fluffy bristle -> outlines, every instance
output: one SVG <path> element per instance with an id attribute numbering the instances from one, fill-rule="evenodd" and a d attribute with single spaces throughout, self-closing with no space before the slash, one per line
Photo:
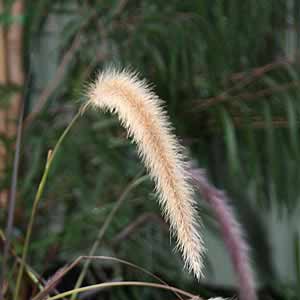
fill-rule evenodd
<path id="1" fill-rule="evenodd" d="M 178 142 L 172 131 L 168 117 L 162 107 L 162 102 L 153 92 L 149 86 L 134 73 L 127 71 L 120 71 L 113 69 L 109 69 L 99 74 L 95 82 L 91 85 L 88 91 L 88 104 L 117 114 L 121 123 L 137 145 L 139 154 L 155 183 L 158 196 L 163 212 L 170 224 L 172 233 L 176 233 L 178 247 L 183 255 L 187 268 L 193 272 L 198 279 L 202 273 L 202 256 L 204 248 L 197 223 L 193 189 L 188 181 L 185 160 L 184 149 Z"/>

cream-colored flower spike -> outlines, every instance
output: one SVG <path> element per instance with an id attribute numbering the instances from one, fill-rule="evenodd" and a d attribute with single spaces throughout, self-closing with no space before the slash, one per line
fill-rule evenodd
<path id="1" fill-rule="evenodd" d="M 177 239 L 177 245 L 183 255 L 187 267 L 198 279 L 202 274 L 202 256 L 204 248 L 197 224 L 193 190 L 188 180 L 185 161 L 184 149 L 178 142 L 172 131 L 168 117 L 162 107 L 162 102 L 153 92 L 146 82 L 139 79 L 137 75 L 128 71 L 120 71 L 113 69 L 108 69 L 99 75 L 95 82 L 91 85 L 88 91 L 88 104 L 117 114 L 120 121 L 137 145 L 139 154 L 155 183 L 161 206 L 165 215 L 170 223 L 172 233 L 176 233 Z"/>

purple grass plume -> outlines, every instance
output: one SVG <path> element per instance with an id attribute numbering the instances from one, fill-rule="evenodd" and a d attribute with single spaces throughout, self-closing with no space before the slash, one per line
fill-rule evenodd
<path id="1" fill-rule="evenodd" d="M 256 300 L 257 298 L 255 287 L 255 282 L 253 270 L 252 270 L 249 257 L 249 248 L 243 236 L 243 231 L 239 223 L 236 218 L 232 207 L 228 204 L 228 200 L 224 192 L 217 189 L 208 181 L 205 170 L 193 167 L 191 162 L 190 175 L 196 189 L 200 192 L 204 199 L 210 206 L 220 226 L 220 229 L 223 236 L 224 242 L 227 248 L 232 261 L 233 266 L 237 275 L 239 286 L 239 300 Z"/>

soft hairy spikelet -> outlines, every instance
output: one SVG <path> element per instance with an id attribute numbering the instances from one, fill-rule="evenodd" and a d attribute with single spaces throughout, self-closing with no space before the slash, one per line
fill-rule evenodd
<path id="1" fill-rule="evenodd" d="M 178 142 L 172 131 L 170 123 L 162 106 L 162 101 L 153 92 L 146 82 L 138 78 L 137 74 L 125 70 L 121 71 L 109 69 L 99 74 L 96 80 L 90 87 L 88 91 L 88 104 L 117 114 L 120 121 L 137 145 L 139 154 L 155 184 L 160 204 L 165 215 L 171 226 L 171 232 L 176 234 L 178 247 L 182 253 L 187 267 L 198 279 L 202 274 L 202 256 L 204 248 L 197 223 L 193 189 L 187 178 L 186 161 L 183 148 Z"/>

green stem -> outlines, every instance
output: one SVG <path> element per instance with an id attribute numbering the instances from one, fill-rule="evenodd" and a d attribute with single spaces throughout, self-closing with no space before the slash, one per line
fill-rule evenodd
<path id="1" fill-rule="evenodd" d="M 27 229 L 24 246 L 21 259 L 19 271 L 18 272 L 16 286 L 14 296 L 14 300 L 18 299 L 21 283 L 24 271 L 28 250 L 30 240 L 35 217 L 39 202 L 43 193 L 48 176 L 51 166 L 56 154 L 64 139 L 74 124 L 81 114 L 80 110 L 74 117 L 63 133 L 60 137 L 54 148 L 53 152 L 49 152 L 46 163 L 43 175 L 39 184 L 37 192 L 34 201 L 29 222 Z"/>
<path id="2" fill-rule="evenodd" d="M 47 300 L 53 300 L 60 299 L 64 297 L 82 292 L 87 291 L 89 291 L 95 289 L 102 289 L 114 287 L 127 286 L 138 286 L 149 287 L 167 290 L 186 296 L 192 299 L 203 300 L 203 299 L 197 296 L 190 293 L 174 287 L 161 284 L 148 282 L 130 281 L 125 281 L 121 282 L 109 282 L 97 284 L 92 285 L 75 289 L 47 298 Z"/>

